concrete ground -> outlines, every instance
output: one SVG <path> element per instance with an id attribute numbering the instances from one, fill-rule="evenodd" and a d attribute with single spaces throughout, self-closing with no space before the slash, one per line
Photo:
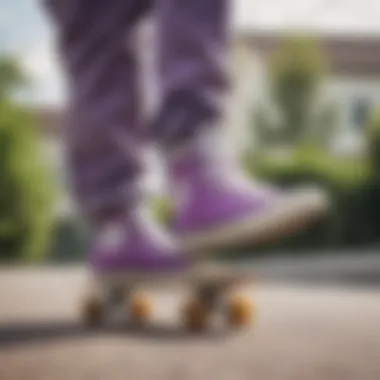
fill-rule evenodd
<path id="1" fill-rule="evenodd" d="M 85 273 L 82 268 L 50 269 L 25 269 L 0 270 L 0 379 L 5 380 L 74 380 L 78 379 L 185 380 L 217 379 L 222 380 L 380 380 L 380 289 L 296 285 L 264 284 L 243 291 L 255 298 L 258 309 L 258 317 L 254 326 L 246 331 L 228 333 L 219 330 L 199 335 L 186 334 L 177 322 L 178 306 L 181 302 L 181 294 L 174 289 L 154 296 L 157 314 L 154 324 L 145 330 L 138 331 L 118 325 L 95 333 L 85 329 L 79 323 L 76 315 L 78 299 L 84 288 Z"/>

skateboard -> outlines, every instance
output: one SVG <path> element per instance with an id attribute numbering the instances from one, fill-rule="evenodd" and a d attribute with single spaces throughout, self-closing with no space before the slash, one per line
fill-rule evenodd
<path id="1" fill-rule="evenodd" d="M 81 307 L 83 322 L 91 326 L 99 326 L 106 322 L 117 310 L 121 311 L 128 322 L 140 326 L 145 325 L 152 321 L 154 312 L 152 299 L 147 293 L 143 293 L 142 289 L 154 291 L 166 288 L 185 288 L 189 293 L 184 301 L 179 316 L 183 326 L 189 330 L 204 330 L 211 326 L 215 316 L 221 316 L 228 326 L 235 328 L 239 328 L 250 325 L 255 316 L 255 308 L 253 302 L 248 296 L 244 296 L 239 290 L 243 285 L 250 284 L 255 280 L 252 271 L 214 263 L 203 263 L 200 265 L 194 266 L 182 273 L 172 274 L 113 273 L 112 275 L 98 275 L 93 273 L 90 279 L 90 286 Z"/>

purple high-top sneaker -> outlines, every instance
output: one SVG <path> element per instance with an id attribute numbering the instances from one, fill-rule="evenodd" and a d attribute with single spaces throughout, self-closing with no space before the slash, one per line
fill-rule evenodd
<path id="1" fill-rule="evenodd" d="M 160 228 L 143 210 L 132 212 L 128 217 L 128 221 L 120 220 L 104 225 L 97 235 L 94 241 L 93 247 L 90 254 L 89 261 L 92 268 L 97 274 L 106 275 L 111 275 L 120 273 L 125 274 L 165 274 L 173 272 L 176 273 L 186 269 L 188 265 L 185 255 L 179 250 L 173 239 Z"/>
<path id="2" fill-rule="evenodd" d="M 217 249 L 245 247 L 272 241 L 278 238 L 287 236 L 305 228 L 318 219 L 327 211 L 328 201 L 325 193 L 317 189 L 301 189 L 296 191 L 286 192 L 249 180 L 238 174 L 238 170 L 229 170 L 227 166 L 219 163 L 211 157 L 210 152 L 199 144 L 194 144 L 185 148 L 169 157 L 169 177 L 175 203 L 175 215 L 173 223 L 173 229 L 181 244 L 184 249 L 191 252 L 199 252 Z"/>

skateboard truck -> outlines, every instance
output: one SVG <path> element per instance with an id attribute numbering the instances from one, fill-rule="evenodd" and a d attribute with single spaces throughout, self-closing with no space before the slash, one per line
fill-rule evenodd
<path id="1" fill-rule="evenodd" d="M 139 286 L 156 288 L 161 285 L 185 285 L 192 289 L 190 297 L 181 310 L 181 320 L 187 329 L 193 331 L 201 331 L 210 327 L 214 316 L 219 313 L 230 327 L 237 328 L 247 326 L 253 321 L 256 311 L 252 301 L 249 297 L 232 290 L 248 280 L 246 273 L 227 267 L 215 265 L 211 266 L 204 266 L 182 274 L 164 275 L 144 274 L 119 274 L 115 277 L 95 276 L 91 290 L 87 295 L 81 307 L 82 317 L 85 323 L 92 326 L 98 326 L 105 322 L 108 317 L 113 315 L 116 310 L 121 311 L 131 323 L 141 326 L 150 322 L 153 316 L 153 307 L 152 298 L 138 290 Z"/>

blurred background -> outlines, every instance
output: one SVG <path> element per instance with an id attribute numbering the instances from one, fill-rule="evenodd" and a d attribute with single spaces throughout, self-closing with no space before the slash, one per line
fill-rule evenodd
<path id="1" fill-rule="evenodd" d="M 317 183 L 328 189 L 333 199 L 333 207 L 327 219 L 313 230 L 291 241 L 283 241 L 265 249 L 265 255 L 301 252 L 305 255 L 313 255 L 317 250 L 336 254 L 348 251 L 359 254 L 370 248 L 372 253 L 380 242 L 380 114 L 377 110 L 380 99 L 380 7 L 375 0 L 354 1 L 294 0 L 286 2 L 275 0 L 235 0 L 232 7 L 231 24 L 230 66 L 234 91 L 230 102 L 229 117 L 222 129 L 226 144 L 220 148 L 234 154 L 249 175 L 260 177 L 283 186 L 294 186 L 305 183 Z M 68 262 L 82 260 L 86 246 L 86 235 L 78 220 L 76 209 L 69 194 L 69 175 L 64 158 L 64 123 L 65 89 L 59 62 L 54 49 L 54 33 L 38 2 L 33 0 L 2 0 L 0 7 L 0 158 L 1 171 L 0 216 L 0 261 L 5 262 Z M 144 179 L 146 189 L 150 192 L 153 210 L 162 223 L 170 223 L 170 202 L 164 197 L 160 163 L 152 151 L 149 171 Z M 155 82 L 150 70 L 153 58 L 149 55 L 153 41 L 148 20 L 142 28 L 140 43 L 143 63 L 148 73 L 144 81 L 148 105 L 155 102 Z M 246 258 L 255 257 L 263 252 L 255 250 L 238 254 Z"/>
<path id="2" fill-rule="evenodd" d="M 79 324 L 80 298 L 85 288 L 85 270 L 82 264 L 88 243 L 88 235 L 69 192 L 70 173 L 65 162 L 64 128 L 66 96 L 64 79 L 54 47 L 54 31 L 36 0 L 0 0 L 0 379 L 120 379 L 127 375 L 134 380 L 184 379 L 273 380 L 380 380 L 380 248 L 380 1 L 373 0 L 232 0 L 229 61 L 233 87 L 226 120 L 222 127 L 220 151 L 236 159 L 246 173 L 285 187 L 314 184 L 324 187 L 332 197 L 332 207 L 326 219 L 299 237 L 276 242 L 264 248 L 230 253 L 226 257 L 241 265 L 252 265 L 264 281 L 258 286 L 247 287 L 246 292 L 256 300 L 259 319 L 252 329 L 225 339 L 215 339 L 212 332 L 199 338 L 178 329 L 178 303 L 183 301 L 176 287 L 155 297 L 155 317 L 158 323 L 140 331 L 124 327 L 92 332 Z M 142 180 L 149 197 L 149 205 L 160 222 L 170 225 L 172 208 L 165 194 L 159 156 L 152 150 L 147 157 L 149 169 Z M 157 101 L 154 68 L 152 22 L 148 19 L 141 27 L 140 42 L 142 63 L 147 71 L 143 81 L 148 111 Z"/>

